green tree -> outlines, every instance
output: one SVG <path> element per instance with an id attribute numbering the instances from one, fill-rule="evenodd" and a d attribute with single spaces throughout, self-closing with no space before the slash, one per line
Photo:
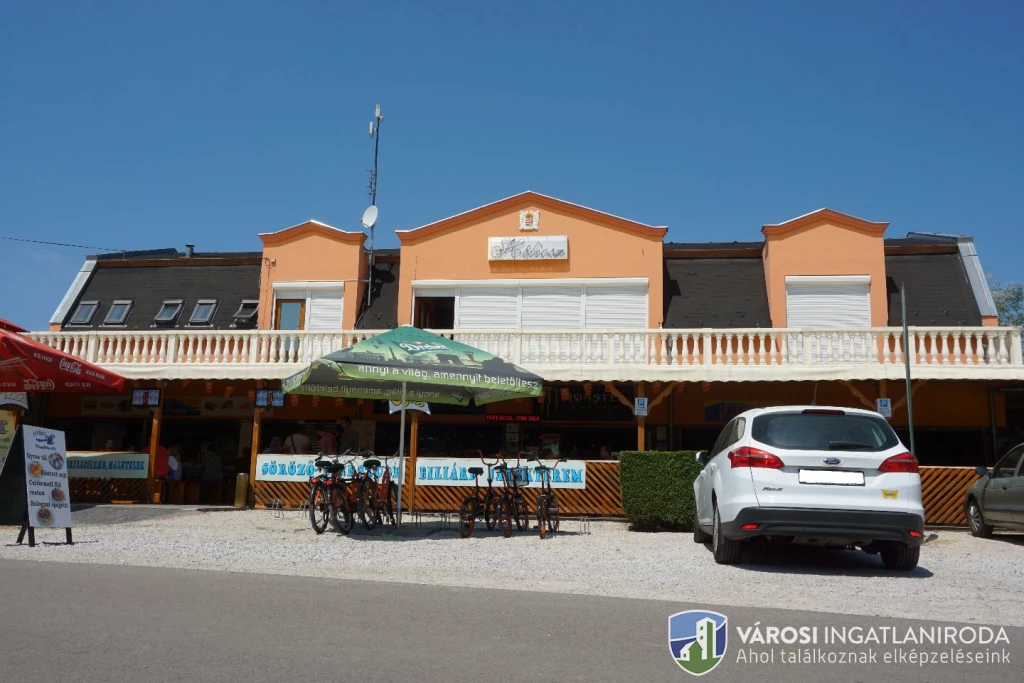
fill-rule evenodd
<path id="1" fill-rule="evenodd" d="M 1016 282 L 1004 283 L 995 282 L 991 289 L 997 310 L 1000 324 L 1004 326 L 1024 327 L 1024 285 Z"/>

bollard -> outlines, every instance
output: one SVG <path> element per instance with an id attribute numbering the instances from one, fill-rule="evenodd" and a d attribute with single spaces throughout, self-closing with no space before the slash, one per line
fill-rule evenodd
<path id="1" fill-rule="evenodd" d="M 242 508 L 246 507 L 249 483 L 249 477 L 248 473 L 239 473 L 237 476 L 236 481 L 234 501 L 234 507 L 238 508 Z"/>

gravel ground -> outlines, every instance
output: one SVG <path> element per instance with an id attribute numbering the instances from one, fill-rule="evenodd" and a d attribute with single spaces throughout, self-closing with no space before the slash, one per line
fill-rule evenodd
<path id="1" fill-rule="evenodd" d="M 983 541 L 958 530 L 931 531 L 916 572 L 886 572 L 877 557 L 858 552 L 792 548 L 749 554 L 746 565 L 716 566 L 707 547 L 693 543 L 689 534 L 638 533 L 617 522 L 591 522 L 589 534 L 580 534 L 577 521 L 565 520 L 561 532 L 543 541 L 534 533 L 515 533 L 508 540 L 479 526 L 471 539 L 460 539 L 456 531 L 442 529 L 439 521 L 428 519 L 423 526 L 404 525 L 400 532 L 358 530 L 346 538 L 330 532 L 316 537 L 306 520 L 291 512 L 277 519 L 271 511 L 206 511 L 140 507 L 133 510 L 94 508 L 75 512 L 75 546 L 61 546 L 62 530 L 40 531 L 37 548 L 13 545 L 17 529 L 3 526 L 0 559 L 95 563 L 380 580 L 421 584 L 583 594 L 880 616 L 1024 626 L 1024 535 L 1002 535 Z"/>

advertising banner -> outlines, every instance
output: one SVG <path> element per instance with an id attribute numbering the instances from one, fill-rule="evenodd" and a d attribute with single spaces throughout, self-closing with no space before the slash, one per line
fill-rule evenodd
<path id="1" fill-rule="evenodd" d="M 482 466 L 479 460 L 463 458 L 419 458 L 416 463 L 416 486 L 474 486 L 474 477 L 467 471 L 471 467 Z M 586 489 L 586 461 L 571 460 L 566 462 L 559 462 L 550 475 L 552 488 L 575 489 Z M 518 475 L 520 482 L 526 482 L 524 488 L 540 488 L 541 484 L 538 473 L 533 470 L 537 463 L 523 462 Z M 498 471 L 494 475 L 494 485 L 499 486 L 505 485 Z M 480 480 L 481 484 L 486 485 L 486 469 Z"/>
<path id="2" fill-rule="evenodd" d="M 268 454 L 257 456 L 256 481 L 291 482 L 307 482 L 318 472 L 314 464 L 317 459 L 325 456 L 309 455 L 285 455 Z M 340 461 L 349 463 L 343 476 L 350 477 L 357 471 L 365 472 L 364 461 L 368 458 L 341 458 Z M 382 464 L 375 471 L 377 478 L 383 476 L 385 466 L 390 468 L 392 478 L 397 481 L 398 473 L 398 460 L 394 457 L 387 463 L 382 459 L 378 458 Z"/>
<path id="3" fill-rule="evenodd" d="M 7 405 L 13 405 L 28 410 L 28 402 L 27 393 L 23 392 L 0 392 L 0 406 Z"/>
<path id="4" fill-rule="evenodd" d="M 28 505 L 28 524 L 33 527 L 71 528 L 70 498 L 65 443 L 65 436 L 63 432 L 34 427 L 24 426 L 24 448 Z"/>
<path id="5" fill-rule="evenodd" d="M 9 411 L 0 410 L 0 472 L 2 470 L 15 435 L 15 418 L 13 413 Z"/>
<path id="6" fill-rule="evenodd" d="M 148 478 L 149 460 L 149 453 L 117 452 L 67 452 L 69 477 L 76 478 L 143 479 Z"/>

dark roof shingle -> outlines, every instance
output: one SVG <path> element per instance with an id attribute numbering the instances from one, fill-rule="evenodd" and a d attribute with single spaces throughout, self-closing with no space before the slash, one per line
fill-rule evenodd
<path id="1" fill-rule="evenodd" d="M 663 327 L 672 329 L 714 327 L 719 328 L 772 327 L 762 259 L 709 258 L 705 259 L 666 259 L 664 276 L 665 290 L 664 301 L 665 311 Z"/>
<path id="2" fill-rule="evenodd" d="M 886 255 L 888 318 L 890 327 L 903 325 L 899 288 L 903 283 L 906 287 L 907 296 L 908 324 L 919 326 L 980 326 L 982 322 L 979 307 L 959 254 L 930 254 L 926 255 Z"/>

